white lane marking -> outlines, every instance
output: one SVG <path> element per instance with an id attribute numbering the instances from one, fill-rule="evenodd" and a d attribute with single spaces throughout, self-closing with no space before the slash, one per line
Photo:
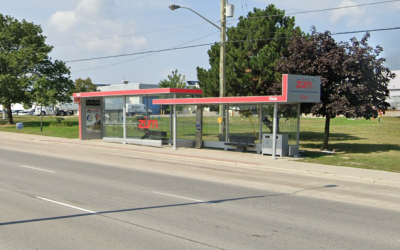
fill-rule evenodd
<path id="1" fill-rule="evenodd" d="M 28 166 L 20 165 L 20 167 L 27 168 L 35 170 L 37 170 L 51 173 L 55 173 L 56 172 L 48 170 L 37 168 L 36 168 Z"/>
<path id="2" fill-rule="evenodd" d="M 39 199 L 53 203 L 60 205 L 66 206 L 72 208 L 83 211 L 90 213 L 96 214 L 98 212 L 96 212 L 89 210 L 81 208 L 67 204 L 63 203 L 48 199 L 41 197 L 36 197 L 35 195 L 35 198 Z"/>
<path id="3" fill-rule="evenodd" d="M 204 203 L 213 204 L 215 203 L 200 200 L 189 198 L 175 195 L 164 193 L 153 191 L 153 193 L 164 195 L 172 197 L 184 199 L 192 201 L 193 201 Z"/>

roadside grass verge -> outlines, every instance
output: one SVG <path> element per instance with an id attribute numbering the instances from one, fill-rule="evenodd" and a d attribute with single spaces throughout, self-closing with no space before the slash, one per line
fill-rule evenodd
<path id="1" fill-rule="evenodd" d="M 325 118 L 315 118 L 301 117 L 300 133 L 300 150 L 304 150 L 299 161 L 306 162 L 339 166 L 381 170 L 396 172 L 400 172 L 400 118 L 394 117 L 382 117 L 381 122 L 362 119 L 347 119 L 342 117 L 336 118 L 331 120 L 329 145 L 331 151 L 327 152 L 321 152 L 320 148 L 322 144 Z M 79 128 L 78 117 L 64 117 L 64 120 L 57 120 L 58 117 L 50 116 L 43 117 L 43 132 L 40 131 L 40 117 L 34 116 L 14 116 L 14 123 L 23 123 L 23 129 L 20 130 L 16 129 L 16 125 L 7 125 L 7 120 L 0 119 L 0 131 L 59 137 L 74 139 L 79 137 Z M 192 118 L 178 126 L 178 138 L 194 139 L 195 131 L 194 132 L 195 122 Z M 230 132 L 235 133 L 242 132 L 249 135 L 254 135 L 254 128 L 245 123 L 241 123 L 237 122 L 230 125 Z M 205 119 L 204 122 L 205 134 L 218 128 L 218 124 L 213 121 Z M 162 121 L 168 125 L 164 125 L 162 130 L 169 131 L 169 121 Z M 217 138 L 217 133 L 211 136 Z M 61 124 L 57 125 L 59 122 L 67 124 Z M 117 134 L 122 134 L 122 130 Z M 241 117 L 240 120 L 246 120 Z M 204 139 L 208 139 L 206 135 Z M 268 130 L 263 130 L 268 133 Z"/>
<path id="2" fill-rule="evenodd" d="M 50 116 L 43 116 L 43 131 L 40 131 L 40 116 L 19 116 L 17 115 L 12 117 L 15 123 L 23 123 L 23 129 L 17 129 L 16 124 L 12 125 L 7 124 L 8 120 L 0 119 L 0 131 L 9 132 L 21 133 L 26 134 L 34 134 L 39 135 L 59 137 L 72 139 L 75 138 L 79 138 L 79 126 L 78 117 L 66 117 L 60 121 L 58 117 Z M 63 123 L 67 124 L 64 126 L 54 126 L 54 124 L 60 124 L 58 123 L 64 124 Z"/>
<path id="3" fill-rule="evenodd" d="M 348 119 L 340 117 L 331 120 L 329 146 L 331 150 L 336 152 L 321 152 L 320 148 L 322 144 L 325 118 L 301 118 L 301 132 L 300 149 L 306 151 L 300 155 L 305 158 L 299 161 L 306 162 L 342 166 L 400 172 L 400 118 L 394 117 L 382 117 L 381 122 L 371 120 L 359 119 Z"/>

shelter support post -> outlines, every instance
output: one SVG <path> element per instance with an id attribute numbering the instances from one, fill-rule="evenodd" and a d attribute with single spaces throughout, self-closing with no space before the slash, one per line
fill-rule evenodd
<path id="1" fill-rule="evenodd" d="M 227 104 L 226 107 L 225 115 L 226 117 L 226 130 L 225 141 L 228 142 L 229 140 L 229 104 Z"/>
<path id="2" fill-rule="evenodd" d="M 260 102 L 259 107 L 259 111 L 258 115 L 259 119 L 259 144 L 262 144 L 262 124 L 263 126 L 262 120 L 262 116 L 263 114 L 262 109 L 262 105 Z"/>
<path id="3" fill-rule="evenodd" d="M 147 94 L 146 99 L 146 116 L 147 118 L 146 121 L 149 117 L 149 97 Z"/>
<path id="4" fill-rule="evenodd" d="M 197 105 L 196 114 L 196 129 L 195 144 L 195 148 L 202 148 L 202 142 L 203 144 L 202 136 L 203 118 L 203 112 L 202 105 Z"/>
<path id="5" fill-rule="evenodd" d="M 277 133 L 277 129 L 278 109 L 278 105 L 276 102 L 274 105 L 274 109 L 273 126 L 273 142 L 272 155 L 272 159 L 277 159 L 276 157 L 276 153 Z"/>
<path id="6" fill-rule="evenodd" d="M 126 144 L 126 136 L 127 132 L 126 121 L 126 96 L 123 96 L 123 144 Z"/>
<path id="7" fill-rule="evenodd" d="M 174 115 L 173 120 L 173 149 L 176 150 L 177 150 L 177 106 L 175 103 L 173 106 L 173 117 Z M 176 94 L 174 94 L 174 98 L 176 98 Z"/>
<path id="8" fill-rule="evenodd" d="M 297 108 L 297 139 L 296 144 L 297 142 L 297 148 L 299 149 L 300 133 L 300 124 L 301 108 L 300 110 L 301 105 L 302 104 L 298 103 Z"/>
<path id="9" fill-rule="evenodd" d="M 171 104 L 169 107 L 170 113 L 169 111 L 170 120 L 169 118 L 170 124 L 170 141 L 172 140 L 173 142 L 173 114 L 172 116 L 173 112 L 173 107 Z M 169 145 L 171 145 L 170 143 Z"/>

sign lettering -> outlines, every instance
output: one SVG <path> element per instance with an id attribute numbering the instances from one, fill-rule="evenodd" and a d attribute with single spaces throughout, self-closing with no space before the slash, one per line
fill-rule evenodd
<path id="1" fill-rule="evenodd" d="M 300 99 L 307 100 L 308 100 L 308 96 L 300 95 Z"/>
<path id="2" fill-rule="evenodd" d="M 311 81 L 298 81 L 300 80 L 296 81 L 297 83 L 296 88 L 300 88 L 303 89 L 308 88 L 306 89 L 311 89 L 313 88 L 312 83 Z"/>
<path id="3" fill-rule="evenodd" d="M 140 123 L 138 127 L 140 129 L 146 129 L 153 128 L 158 129 L 158 121 L 156 120 L 147 120 L 147 122 L 146 124 L 146 120 L 138 120 Z"/>
<path id="4" fill-rule="evenodd" d="M 269 97 L 269 100 L 272 101 L 277 101 L 279 99 L 276 97 Z"/>

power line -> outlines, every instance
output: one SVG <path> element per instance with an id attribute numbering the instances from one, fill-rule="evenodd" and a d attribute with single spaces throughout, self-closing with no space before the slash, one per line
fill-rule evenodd
<path id="1" fill-rule="evenodd" d="M 96 60 L 113 58 L 131 56 L 136 55 L 147 54 L 152 53 L 169 51 L 186 49 L 191 48 L 193 48 L 211 45 L 214 43 L 209 43 L 207 44 L 202 44 L 189 46 L 174 48 L 157 50 L 141 52 L 125 54 L 111 56 L 97 57 L 92 58 L 80 59 L 75 60 L 65 61 L 65 63 L 80 62 L 85 61 Z"/>
<path id="2" fill-rule="evenodd" d="M 329 8 L 316 10 L 303 11 L 290 13 L 286 14 L 269 15 L 265 16 L 251 17 L 246 18 L 248 19 L 257 19 L 269 17 L 282 16 L 294 15 L 311 13 L 320 12 L 337 10 L 351 8 L 367 6 L 374 5 L 390 3 L 396 2 L 400 2 L 400 0 L 388 0 L 390 1 L 385 1 L 370 3 L 363 4 L 353 5 L 338 7 Z"/>
<path id="3" fill-rule="evenodd" d="M 204 23 L 200 24 L 195 24 L 177 27 L 173 28 L 158 30 L 151 31 L 138 33 L 123 35 L 116 36 L 112 37 L 108 37 L 90 40 L 86 40 L 77 42 L 66 43 L 62 44 L 54 45 L 55 47 L 57 46 L 61 46 L 78 44 L 92 42 L 107 40 L 115 39 L 120 38 L 136 36 L 146 34 L 157 33 L 161 32 L 168 31 L 184 28 L 198 26 L 206 24 Z"/>
<path id="4" fill-rule="evenodd" d="M 186 49 L 200 47 L 207 46 L 215 44 L 216 43 L 208 43 L 206 44 L 201 44 L 189 46 L 182 47 L 178 47 L 166 49 L 157 50 L 141 52 L 124 54 L 111 56 L 96 57 L 92 58 L 80 59 L 65 61 L 67 63 L 78 62 L 94 60 L 97 60 L 113 58 L 130 56 L 137 55 L 153 53 L 156 53 L 169 51 Z M 369 32 L 383 31 L 396 30 L 400 29 L 400 27 L 391 27 L 393 28 L 388 28 L 374 29 L 357 31 L 341 32 L 331 33 L 331 35 L 352 34 L 354 33 Z M 275 39 L 277 38 L 271 38 L 267 39 L 251 39 L 254 41 L 266 41 Z M 229 41 L 230 43 L 241 42 L 249 42 L 246 40 L 240 40 L 236 41 Z M 294 38 L 293 36 L 291 37 L 281 37 L 278 39 L 290 38 Z"/>
<path id="5" fill-rule="evenodd" d="M 123 61 L 121 62 L 105 65 L 91 68 L 74 71 L 70 71 L 73 72 L 79 72 L 91 70 L 96 69 L 103 68 L 120 64 L 136 60 L 151 56 L 162 52 L 155 52 L 155 53 L 148 55 L 146 55 L 132 59 Z M 197 41 L 209 36 L 213 35 L 218 32 L 214 32 L 210 34 L 187 42 L 176 46 L 174 48 L 185 45 L 191 43 L 195 41 Z"/>
<path id="6" fill-rule="evenodd" d="M 203 25 L 205 24 L 205 22 L 200 24 L 201 23 L 190 25 L 182 26 L 174 28 L 164 29 L 151 31 L 132 34 L 113 36 L 115 37 L 108 37 L 91 40 L 87 40 L 76 42 L 67 43 L 55 45 L 53 46 L 62 46 L 78 44 L 91 42 L 107 40 L 134 36 L 146 34 L 156 33 L 173 30 Z M 397 2 L 399 2 L 400 0 L 390 0 L 388 1 L 384 1 L 378 2 L 347 6 L 330 8 L 315 10 L 296 12 L 290 13 L 284 15 L 292 15 L 312 13 L 319 12 L 336 10 L 350 8 L 366 6 L 381 4 Z M 255 19 L 267 17 L 281 16 L 285 16 L 282 14 L 280 15 L 272 15 L 256 17 L 251 17 L 247 19 Z M 245 3 L 246 11 L 248 11 L 247 1 L 245 0 Z M 241 0 L 242 6 L 243 15 L 244 17 L 243 0 Z M 237 20 L 239 19 L 235 19 L 233 20 Z"/>
<path id="7" fill-rule="evenodd" d="M 330 8 L 317 10 L 304 11 L 295 13 L 287 14 L 290 15 L 297 14 L 301 14 L 317 12 L 327 11 L 343 9 L 350 8 L 366 6 L 381 4 L 397 2 L 399 2 L 400 0 L 391 0 L 389 1 L 385 1 L 370 3 L 356 5 L 352 5 L 339 7 Z"/>
<path id="8" fill-rule="evenodd" d="M 354 33 L 371 32 L 382 31 L 395 30 L 400 29 L 400 27 L 394 27 L 392 28 L 385 28 L 369 30 L 352 31 L 346 32 L 340 32 L 332 33 L 332 35 L 350 34 Z"/>

